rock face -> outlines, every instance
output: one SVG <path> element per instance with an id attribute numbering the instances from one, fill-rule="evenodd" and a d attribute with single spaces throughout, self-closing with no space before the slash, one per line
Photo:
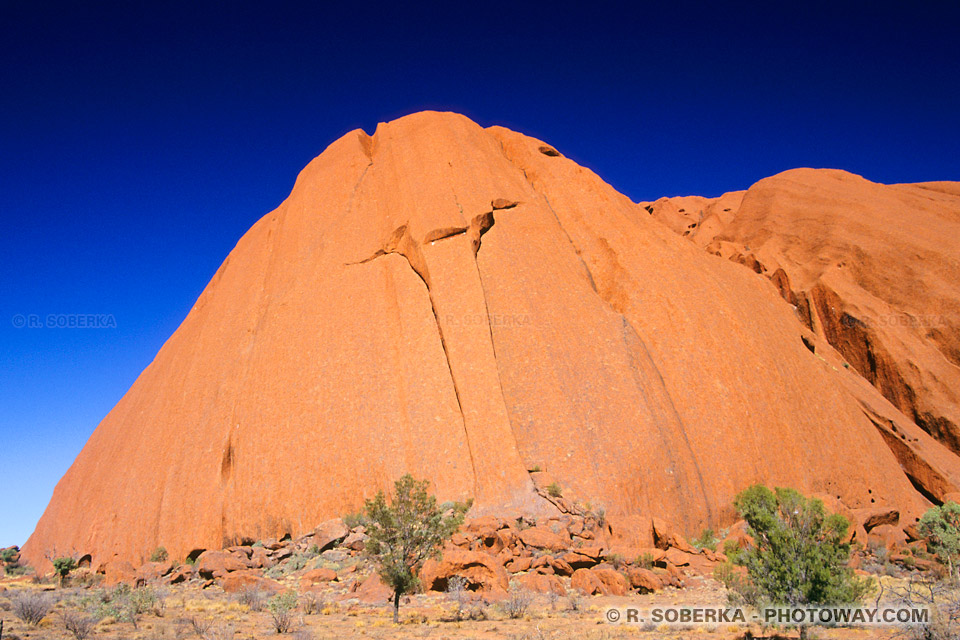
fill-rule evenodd
<path id="1" fill-rule="evenodd" d="M 901 431 L 910 430 L 912 421 L 955 453 L 960 453 L 960 205 L 960 183 L 927 183 L 883 186 L 842 171 L 796 169 L 760 181 L 745 192 L 733 192 L 716 199 L 691 197 L 663 199 L 640 205 L 655 218 L 711 253 L 739 262 L 770 279 L 804 325 L 839 352 L 848 366 L 872 384 L 901 412 Z M 904 443 L 891 443 L 914 475 L 930 476 L 903 452 Z M 929 493 L 943 500 L 943 486 L 935 486 Z M 939 452 L 926 452 L 924 459 L 943 457 Z M 945 485 L 928 477 L 919 484 Z M 903 441 L 918 440 L 913 432 Z M 878 420 L 890 425 L 890 416 Z"/>
<path id="2" fill-rule="evenodd" d="M 485 129 L 456 114 L 420 113 L 380 126 L 372 137 L 359 130 L 344 135 L 304 169 L 286 201 L 252 227 L 222 265 L 184 322 L 93 435 L 63 479 L 23 554 L 37 564 L 52 546 L 92 555 L 96 564 L 116 559 L 137 563 L 161 544 L 177 559 L 209 549 L 309 532 L 320 522 L 343 515 L 406 472 L 429 479 L 441 499 L 475 498 L 477 513 L 556 513 L 556 506 L 536 492 L 528 470 L 544 469 L 562 489 L 564 501 L 602 505 L 612 522 L 647 522 L 634 544 L 653 546 L 649 517 L 658 516 L 683 536 L 732 522 L 731 497 L 759 480 L 836 496 L 849 508 L 895 505 L 905 523 L 925 506 L 882 434 L 831 365 L 805 347 L 801 321 L 768 280 L 701 250 L 675 234 L 595 175 L 539 141 L 499 127 Z M 859 393 L 879 407 L 889 405 L 867 384 Z M 955 455 L 941 459 L 942 476 L 957 473 Z M 949 196 L 928 188 L 933 200 Z"/>

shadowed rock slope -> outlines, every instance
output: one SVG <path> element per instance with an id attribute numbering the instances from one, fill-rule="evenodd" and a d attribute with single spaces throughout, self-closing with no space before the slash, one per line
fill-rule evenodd
<path id="1" fill-rule="evenodd" d="M 834 346 L 848 363 L 910 419 L 956 453 L 960 452 L 960 205 L 960 183 L 943 182 L 883 186 L 844 171 L 796 169 L 762 180 L 745 192 L 730 193 L 718 198 L 665 198 L 652 203 L 640 203 L 652 216 L 711 253 L 735 260 L 770 278 L 806 326 Z"/>
<path id="2" fill-rule="evenodd" d="M 765 481 L 838 497 L 850 509 L 890 503 L 911 519 L 926 506 L 876 422 L 897 413 L 872 387 L 849 388 L 828 344 L 814 355 L 801 338 L 806 329 L 768 280 L 679 238 L 608 184 L 539 141 L 499 127 L 484 129 L 458 114 L 418 113 L 378 127 L 373 137 L 359 130 L 344 135 L 304 169 L 285 203 L 256 223 L 231 252 L 184 322 L 93 435 L 63 479 L 23 554 L 37 563 L 52 547 L 91 555 L 95 565 L 115 558 L 138 562 L 161 544 L 177 559 L 197 549 L 309 531 L 319 522 L 352 510 L 406 471 L 431 480 L 441 499 L 476 498 L 477 513 L 545 513 L 557 508 L 536 493 L 529 470 L 542 469 L 564 488 L 564 499 L 603 506 L 620 536 L 650 537 L 649 518 L 657 515 L 688 535 L 731 521 L 730 498 L 749 483 Z M 948 453 L 937 466 L 946 489 L 955 490 L 956 457 Z"/>

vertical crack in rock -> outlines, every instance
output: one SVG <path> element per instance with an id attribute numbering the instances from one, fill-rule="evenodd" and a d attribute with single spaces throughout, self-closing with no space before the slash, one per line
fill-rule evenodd
<path id="1" fill-rule="evenodd" d="M 414 251 L 419 253 L 419 248 L 409 235 L 408 225 L 403 225 L 395 230 L 384 246 L 369 257 L 355 262 L 347 263 L 347 266 L 365 264 L 383 256 L 394 254 L 401 256 L 409 267 L 418 277 L 425 287 L 439 340 L 461 417 L 461 421 L 464 425 L 464 435 L 466 442 L 474 477 L 474 492 L 477 493 L 477 485 L 478 472 L 475 462 L 474 452 L 466 425 L 466 420 L 463 409 L 462 396 L 450 359 L 449 349 L 440 320 L 434 296 L 429 280 L 429 274 L 422 256 L 416 255 L 411 258 L 407 251 Z M 446 235 L 441 234 L 440 239 L 462 234 L 467 230 L 463 229 Z M 429 235 L 438 233 L 434 231 Z"/>
<path id="2" fill-rule="evenodd" d="M 470 227 L 470 237 L 474 255 L 473 265 L 476 269 L 482 293 L 484 308 L 487 320 L 488 335 L 493 355 L 499 392 L 513 440 L 512 445 L 519 455 L 520 449 L 515 426 L 515 421 L 504 394 L 500 360 L 497 356 L 496 346 L 490 314 L 487 292 L 482 271 L 479 266 L 478 258 L 483 236 L 494 226 L 495 222 L 494 210 L 473 217 Z"/>
<path id="3" fill-rule="evenodd" d="M 636 338 L 649 365 L 650 372 L 655 374 L 665 396 L 665 401 L 674 418 L 687 455 L 694 467 L 700 489 L 700 493 L 707 515 L 707 522 L 712 521 L 713 511 L 707 497 L 706 486 L 700 466 L 687 434 L 685 426 L 670 396 L 660 372 L 635 328 L 627 317 L 600 291 L 592 272 L 584 259 L 580 248 L 566 229 L 548 197 L 529 177 L 525 169 L 519 166 L 507 152 L 501 143 L 501 150 L 508 161 L 516 168 L 521 171 L 528 185 L 542 199 L 579 260 L 592 289 L 606 308 L 619 316 L 624 324 L 625 344 L 628 330 Z M 666 448 L 671 448 L 661 429 L 661 440 Z M 638 390 L 646 397 L 643 386 L 635 380 Z M 628 351 L 633 358 L 633 350 L 628 347 Z M 636 361 L 634 370 L 639 370 Z"/>

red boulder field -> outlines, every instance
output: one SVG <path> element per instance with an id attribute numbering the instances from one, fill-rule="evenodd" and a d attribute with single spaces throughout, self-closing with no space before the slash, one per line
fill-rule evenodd
<path id="1" fill-rule="evenodd" d="M 895 506 L 903 526 L 960 485 L 958 402 L 960 351 L 960 183 L 882 186 L 842 172 L 797 170 L 762 181 L 743 194 L 636 204 L 541 141 L 499 127 L 483 128 L 456 113 L 419 113 L 379 126 L 373 136 L 358 130 L 342 136 L 302 171 L 288 199 L 242 236 L 182 324 L 93 435 L 61 482 L 22 555 L 37 565 L 52 548 L 91 556 L 94 566 L 120 560 L 139 565 L 160 545 L 178 560 L 197 550 L 309 532 L 320 522 L 358 509 L 363 501 L 407 472 L 430 480 L 440 499 L 475 498 L 475 514 L 553 514 L 557 507 L 534 488 L 542 476 L 561 486 L 564 500 L 602 507 L 623 544 L 653 547 L 653 516 L 686 536 L 733 523 L 732 497 L 753 482 L 783 485 L 826 496 L 850 510 Z"/>

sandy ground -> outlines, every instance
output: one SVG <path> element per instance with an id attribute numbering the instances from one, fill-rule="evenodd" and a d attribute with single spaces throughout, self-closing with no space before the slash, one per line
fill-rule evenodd
<path id="1" fill-rule="evenodd" d="M 610 607 L 646 609 L 672 605 L 725 605 L 727 596 L 722 586 L 710 578 L 693 577 L 684 590 L 668 589 L 654 594 L 613 597 L 563 597 L 533 596 L 530 606 L 520 618 L 509 617 L 502 603 L 485 604 L 475 601 L 464 604 L 463 612 L 476 618 L 456 621 L 456 603 L 448 594 L 422 594 L 403 598 L 400 624 L 393 624 L 391 606 L 363 604 L 350 599 L 339 601 L 319 595 L 324 604 L 321 611 L 309 614 L 294 611 L 292 631 L 278 636 L 268 610 L 254 611 L 235 594 L 226 594 L 217 587 L 202 589 L 197 583 L 158 588 L 165 603 L 162 610 L 143 613 L 136 625 L 107 618 L 99 622 L 90 638 L 106 640 L 189 640 L 200 637 L 204 640 L 256 640 L 285 637 L 294 640 L 320 640 L 348 638 L 397 639 L 466 639 L 559 640 L 564 639 L 609 640 L 632 638 L 671 639 L 706 638 L 726 639 L 741 638 L 749 631 L 756 637 L 773 636 L 777 631 L 754 626 L 706 625 L 691 628 L 667 625 L 611 624 L 605 618 Z M 4 624 L 3 639 L 74 638 L 65 628 L 60 612 L 77 608 L 83 599 L 97 598 L 99 589 L 70 587 L 59 589 L 27 579 L 6 579 L 0 585 L 0 616 Z M 11 612 L 9 598 L 11 589 L 45 590 L 59 601 L 37 628 L 25 624 Z M 862 628 L 831 629 L 815 628 L 809 637 L 825 639 L 891 638 L 893 630 Z M 797 638 L 797 631 L 779 630 L 787 637 Z M 199 622 L 201 633 L 193 627 L 192 619 Z"/>

